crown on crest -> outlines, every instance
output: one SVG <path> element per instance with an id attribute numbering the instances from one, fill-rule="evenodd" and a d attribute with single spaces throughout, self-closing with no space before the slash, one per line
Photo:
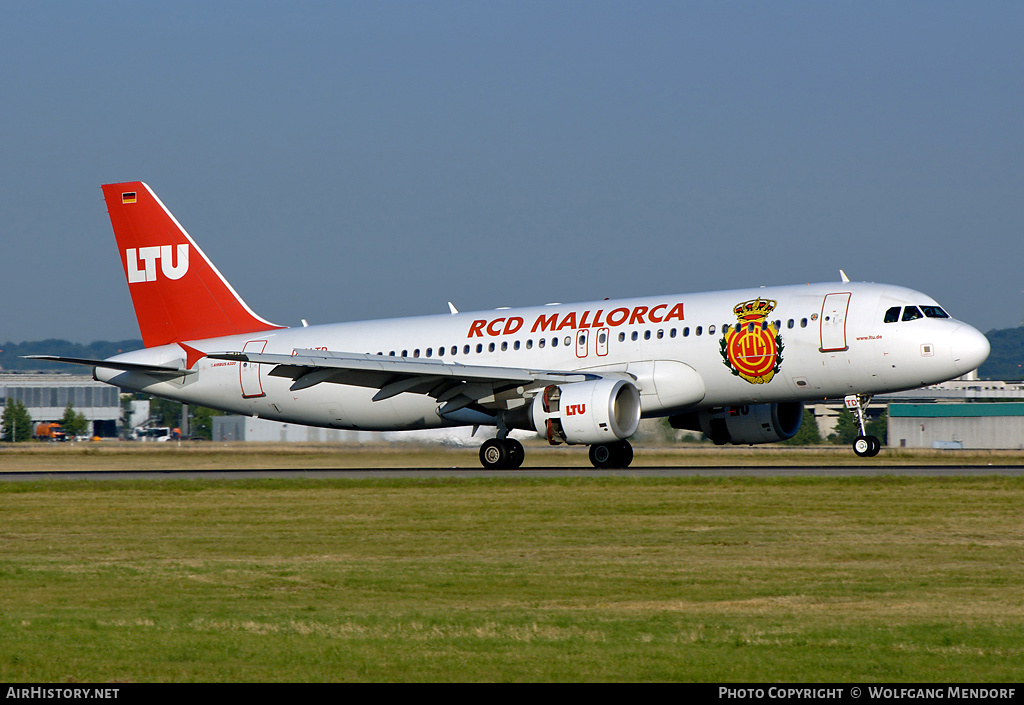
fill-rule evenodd
<path id="1" fill-rule="evenodd" d="M 753 300 L 749 300 L 736 305 L 734 308 L 734 313 L 740 321 L 759 321 L 764 319 L 773 311 L 777 304 L 776 301 L 757 298 Z"/>

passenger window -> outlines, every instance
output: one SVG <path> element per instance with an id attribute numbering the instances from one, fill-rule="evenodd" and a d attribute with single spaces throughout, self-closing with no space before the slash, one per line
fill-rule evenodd
<path id="1" fill-rule="evenodd" d="M 476 353 L 482 353 L 483 349 L 483 345 L 479 342 L 476 347 Z"/>
<path id="2" fill-rule="evenodd" d="M 802 328 L 806 328 L 808 323 L 808 319 L 806 318 L 802 318 L 800 322 L 800 327 Z"/>
<path id="3" fill-rule="evenodd" d="M 902 317 L 902 321 L 909 321 L 918 319 L 923 317 L 921 313 L 917 307 L 913 306 L 905 307 Z"/>
<path id="4" fill-rule="evenodd" d="M 463 346 L 463 354 L 469 354 L 471 349 L 469 344 Z"/>
<path id="5" fill-rule="evenodd" d="M 624 342 L 625 338 L 625 334 L 624 332 L 620 332 L 618 338 L 619 342 Z"/>
<path id="6" fill-rule="evenodd" d="M 638 340 L 638 333 L 637 331 L 633 331 L 631 335 L 631 340 L 636 341 Z"/>
<path id="7" fill-rule="evenodd" d="M 713 335 L 715 332 L 715 327 L 716 326 L 712 325 L 708 327 L 708 333 L 709 335 Z"/>
<path id="8" fill-rule="evenodd" d="M 794 328 L 795 324 L 795 320 L 793 319 L 789 319 L 787 323 L 787 328 L 792 329 Z"/>
<path id="9" fill-rule="evenodd" d="M 885 314 L 884 318 L 884 322 L 887 323 L 898 322 L 901 309 L 902 307 L 896 306 L 888 309 Z"/>
<path id="10" fill-rule="evenodd" d="M 508 347 L 508 345 L 507 341 L 503 341 L 501 344 L 501 351 L 503 352 L 507 351 Z"/>
<path id="11" fill-rule="evenodd" d="M 494 352 L 495 348 L 495 344 L 493 342 L 489 344 L 488 349 L 489 352 Z"/>
<path id="12" fill-rule="evenodd" d="M 532 339 L 528 339 L 526 345 L 526 349 L 530 350 L 533 346 L 533 342 Z"/>
<path id="13" fill-rule="evenodd" d="M 695 329 L 695 335 L 697 336 L 701 336 L 702 334 L 702 330 L 703 330 L 702 326 L 697 326 Z"/>
<path id="14" fill-rule="evenodd" d="M 539 348 L 544 348 L 546 343 L 546 339 L 543 338 L 539 339 L 538 344 Z"/>

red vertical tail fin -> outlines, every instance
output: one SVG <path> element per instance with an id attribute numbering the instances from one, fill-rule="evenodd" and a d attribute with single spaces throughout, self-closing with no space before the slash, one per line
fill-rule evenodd
<path id="1" fill-rule="evenodd" d="M 185 341 L 281 328 L 256 315 L 243 301 L 150 188 L 142 181 L 107 185 L 102 187 L 144 344 L 149 347 Z"/>

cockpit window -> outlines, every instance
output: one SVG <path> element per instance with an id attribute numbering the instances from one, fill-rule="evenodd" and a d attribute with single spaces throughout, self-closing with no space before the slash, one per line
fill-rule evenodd
<path id="1" fill-rule="evenodd" d="M 948 318 L 950 317 L 940 306 L 920 306 L 921 309 L 926 317 L 931 318 Z"/>
<path id="2" fill-rule="evenodd" d="M 903 322 L 919 319 L 923 317 L 920 311 L 917 307 L 913 306 L 907 306 L 904 310 L 902 318 Z"/>
<path id="3" fill-rule="evenodd" d="M 884 323 L 889 323 L 898 322 L 901 309 L 902 307 L 896 306 L 888 309 L 885 314 L 884 319 Z"/>

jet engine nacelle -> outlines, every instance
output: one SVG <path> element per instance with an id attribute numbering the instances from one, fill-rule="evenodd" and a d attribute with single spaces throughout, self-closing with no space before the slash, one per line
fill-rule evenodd
<path id="1" fill-rule="evenodd" d="M 636 432 L 641 412 L 640 393 L 632 382 L 620 379 L 600 379 L 600 380 L 547 386 L 534 400 L 529 411 L 534 429 L 545 435 L 551 444 L 565 443 L 574 444 L 604 444 L 627 438 Z"/>
<path id="2" fill-rule="evenodd" d="M 803 415 L 803 402 L 788 402 L 786 403 L 723 407 L 696 411 L 670 417 L 670 423 L 674 428 L 701 431 L 718 446 L 728 443 L 738 445 L 776 442 L 792 438 L 800 428 Z"/>

